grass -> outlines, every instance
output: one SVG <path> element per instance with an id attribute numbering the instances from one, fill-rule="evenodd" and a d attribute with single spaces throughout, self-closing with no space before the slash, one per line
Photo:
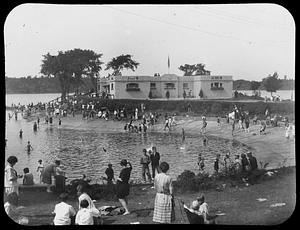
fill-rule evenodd
<path id="1" fill-rule="evenodd" d="M 226 183 L 224 191 L 217 191 L 213 189 L 202 191 L 205 195 L 206 201 L 209 205 L 211 214 L 221 212 L 226 214 L 217 218 L 217 223 L 224 225 L 274 225 L 279 224 L 287 220 L 293 213 L 295 206 L 296 198 L 295 167 L 285 167 L 280 169 L 272 170 L 277 172 L 271 177 L 256 184 L 249 186 L 242 185 L 236 186 L 230 186 L 230 183 Z M 128 198 L 129 202 L 130 215 L 126 216 L 119 215 L 115 216 L 103 216 L 104 224 L 129 224 L 133 222 L 139 222 L 142 224 L 153 224 L 152 220 L 155 195 L 155 191 L 150 185 L 131 186 L 131 191 Z M 25 206 L 21 211 L 23 215 L 28 217 L 31 225 L 46 225 L 51 224 L 54 217 L 51 213 L 58 202 L 57 198 L 58 194 L 49 194 L 45 192 L 40 192 L 24 191 L 20 193 L 20 205 Z M 184 224 L 188 223 L 185 215 L 182 211 L 182 207 L 177 200 L 182 200 L 188 205 L 200 194 L 195 192 L 187 193 L 183 193 L 175 192 L 175 205 L 176 219 L 175 224 Z M 96 207 L 107 205 L 112 205 L 121 206 L 116 198 L 111 200 L 99 199 L 96 203 Z M 68 201 L 77 211 L 78 203 L 76 198 Z M 271 205 L 277 203 L 285 203 L 285 205 L 280 207 L 271 207 Z M 268 199 L 263 202 L 256 201 L 259 197 Z"/>

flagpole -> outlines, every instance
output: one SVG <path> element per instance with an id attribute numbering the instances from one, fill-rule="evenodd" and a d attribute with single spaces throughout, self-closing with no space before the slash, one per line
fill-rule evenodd
<path id="1" fill-rule="evenodd" d="M 168 73 L 169 75 L 170 64 L 169 53 L 168 56 Z"/>

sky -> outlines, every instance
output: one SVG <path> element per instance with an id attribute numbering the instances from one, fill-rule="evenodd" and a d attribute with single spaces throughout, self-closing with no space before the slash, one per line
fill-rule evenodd
<path id="1" fill-rule="evenodd" d="M 288 10 L 277 4 L 202 4 L 167 5 L 114 5 L 71 5 L 49 4 L 22 4 L 13 9 L 7 16 L 4 26 L 5 58 L 5 76 L 13 77 L 40 76 L 42 59 L 45 54 L 57 55 L 59 51 L 65 51 L 77 48 L 84 49 L 90 49 L 102 55 L 101 60 L 105 63 L 102 67 L 113 58 L 123 54 L 130 54 L 134 60 L 140 63 L 136 71 L 126 70 L 122 71 L 122 75 L 149 75 L 170 73 L 182 76 L 183 72 L 178 69 L 179 65 L 203 63 L 206 69 L 211 71 L 211 75 L 232 75 L 234 80 L 242 79 L 259 81 L 276 71 L 280 78 L 286 77 L 294 79 L 295 71 L 295 25 L 293 17 Z M 106 71 L 102 70 L 99 76 L 105 76 L 113 71 Z M 169 55 L 170 61 L 170 70 L 167 64 Z"/>

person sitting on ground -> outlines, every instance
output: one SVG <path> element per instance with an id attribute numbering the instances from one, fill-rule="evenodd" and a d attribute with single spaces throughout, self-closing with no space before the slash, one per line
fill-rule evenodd
<path id="1" fill-rule="evenodd" d="M 253 119 L 253 124 L 256 125 L 258 120 L 258 118 L 256 114 Z"/>
<path id="2" fill-rule="evenodd" d="M 205 198 L 203 194 L 199 197 L 197 197 L 197 199 L 193 201 L 189 209 L 185 204 L 184 207 L 184 208 L 188 209 L 191 212 L 202 216 L 204 221 L 204 224 L 215 224 L 215 217 L 209 215 L 209 209 L 208 205 L 205 201 Z"/>
<path id="3" fill-rule="evenodd" d="M 7 198 L 7 202 L 4 204 L 4 208 L 7 215 L 15 222 L 19 224 L 26 224 L 28 223 L 28 219 L 24 217 L 21 216 L 19 210 L 20 207 L 18 207 L 18 194 L 15 192 L 11 192 L 13 193 L 8 194 Z"/>
<path id="4" fill-rule="evenodd" d="M 62 193 L 59 197 L 59 198 L 61 202 L 55 205 L 55 208 L 53 212 L 51 213 L 55 214 L 54 222 L 53 220 L 54 225 L 71 225 L 71 217 L 74 217 L 76 213 L 75 209 L 70 205 L 66 203 L 66 202 L 68 198 L 68 194 L 66 193 Z"/>
<path id="5" fill-rule="evenodd" d="M 235 171 L 236 173 L 240 173 L 242 169 L 241 166 L 242 168 L 240 157 L 237 153 L 237 155 L 235 155 L 235 159 L 234 164 Z"/>
<path id="6" fill-rule="evenodd" d="M 33 175 L 33 174 L 29 172 L 29 167 L 28 169 L 27 167 L 23 169 L 24 174 L 23 179 L 23 185 L 32 185 L 34 184 Z"/>
<path id="7" fill-rule="evenodd" d="M 75 224 L 80 225 L 94 225 L 94 218 L 92 217 L 100 217 L 100 212 L 99 210 L 95 208 L 91 209 L 88 208 L 89 204 L 90 203 L 86 200 L 81 200 L 80 204 L 80 208 L 82 208 L 77 212 L 75 220 Z"/>
<path id="8" fill-rule="evenodd" d="M 81 209 L 80 204 L 81 201 L 83 200 L 87 200 L 89 204 L 88 208 L 90 209 L 95 208 L 95 206 L 92 199 L 90 197 L 86 192 L 86 186 L 82 185 L 84 184 L 79 184 L 76 189 L 77 189 L 78 200 L 79 204 L 79 210 Z"/>

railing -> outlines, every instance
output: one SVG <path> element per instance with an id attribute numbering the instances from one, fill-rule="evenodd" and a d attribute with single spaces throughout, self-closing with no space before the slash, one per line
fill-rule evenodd
<path id="1" fill-rule="evenodd" d="M 211 87 L 211 90 L 224 90 L 224 88 L 222 87 Z"/>

